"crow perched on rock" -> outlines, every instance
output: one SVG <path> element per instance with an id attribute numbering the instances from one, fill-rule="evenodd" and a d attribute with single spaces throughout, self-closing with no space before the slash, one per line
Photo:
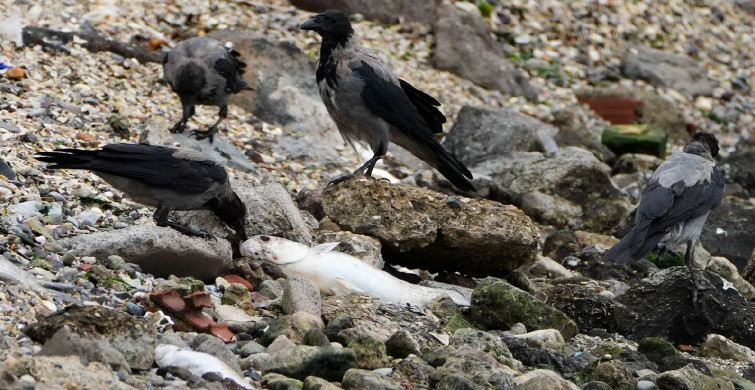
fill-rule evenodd
<path id="1" fill-rule="evenodd" d="M 156 208 L 154 219 L 158 226 L 168 226 L 184 234 L 208 238 L 213 237 L 208 233 L 195 230 L 169 219 L 169 214 L 174 210 L 188 210 L 209 209 L 234 230 L 242 241 L 247 238 L 244 226 L 246 207 L 230 186 L 226 170 L 223 166 L 201 153 L 192 150 L 149 145 L 120 143 L 106 145 L 96 150 L 61 149 L 51 152 L 41 152 L 34 158 L 44 162 L 53 163 L 47 168 L 54 169 L 83 169 L 91 171 L 135 201 Z"/>
<path id="2" fill-rule="evenodd" d="M 316 77 L 321 97 L 344 139 L 351 144 L 355 142 L 370 145 L 374 156 L 352 174 L 335 180 L 335 183 L 362 173 L 370 176 L 377 161 L 386 154 L 389 141 L 398 144 L 435 168 L 461 190 L 470 191 L 475 190 L 469 180 L 472 176 L 468 169 L 436 141 L 434 134 L 442 133 L 442 125 L 447 120 L 437 108 L 440 104 L 437 100 L 395 76 L 389 66 L 379 58 L 375 52 L 362 46 L 349 21 L 347 15 L 340 11 L 328 10 L 313 17 L 302 24 L 300 29 L 317 31 L 322 38 Z"/>
<path id="3" fill-rule="evenodd" d="M 721 203 L 724 192 L 724 181 L 722 173 L 716 166 L 714 159 L 719 150 L 718 141 L 714 135 L 704 132 L 696 132 L 680 153 L 675 154 L 661 164 L 654 173 L 644 190 L 640 204 L 636 210 L 635 227 L 605 254 L 605 259 L 622 264 L 641 259 L 656 247 L 660 247 L 662 254 L 685 243 L 687 247 L 684 259 L 697 290 L 702 290 L 693 272 L 692 265 L 694 250 L 709 212 Z"/>
<path id="4" fill-rule="evenodd" d="M 218 120 L 206 131 L 202 132 L 195 130 L 191 133 L 199 139 L 209 138 L 211 142 L 220 122 L 227 117 L 228 110 L 227 103 L 229 96 L 250 88 L 242 77 L 246 64 L 239 59 L 240 54 L 234 50 L 228 49 L 219 42 L 208 37 L 195 37 L 179 43 L 167 53 L 163 60 L 164 79 L 168 82 L 174 92 L 179 95 L 182 106 L 182 118 L 174 126 L 170 132 L 177 133 L 183 132 L 187 121 L 194 113 L 195 105 L 211 105 L 220 107 Z"/>

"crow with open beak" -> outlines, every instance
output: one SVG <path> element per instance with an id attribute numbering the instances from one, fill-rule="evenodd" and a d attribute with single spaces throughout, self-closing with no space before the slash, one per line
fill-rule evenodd
<path id="1" fill-rule="evenodd" d="M 195 105 L 208 105 L 220 107 L 218 120 L 205 132 L 193 130 L 192 134 L 198 139 L 209 138 L 211 143 L 214 135 L 218 130 L 218 125 L 227 117 L 229 96 L 245 90 L 251 89 L 242 77 L 246 64 L 239 59 L 240 55 L 237 51 L 225 47 L 218 41 L 205 37 L 195 37 L 179 43 L 167 53 L 163 60 L 163 68 L 164 78 L 173 90 L 180 98 L 182 106 L 182 117 L 174 126 L 170 132 L 179 133 L 184 131 L 186 123 L 195 111 Z"/>
<path id="2" fill-rule="evenodd" d="M 718 141 L 714 135 L 704 132 L 696 132 L 681 152 L 673 155 L 659 166 L 644 189 L 641 201 L 636 211 L 635 227 L 605 254 L 604 259 L 622 264 L 641 259 L 658 246 L 662 253 L 686 243 L 685 262 L 690 271 L 691 277 L 697 291 L 703 290 L 694 274 L 692 267 L 695 246 L 698 241 L 709 212 L 721 203 L 724 193 L 724 179 L 714 160 L 719 150 Z"/>
<path id="3" fill-rule="evenodd" d="M 153 217 L 157 225 L 170 227 L 184 234 L 208 238 L 212 237 L 209 233 L 192 229 L 169 219 L 170 213 L 175 210 L 188 210 L 209 209 L 234 230 L 242 242 L 247 238 L 245 227 L 246 206 L 232 189 L 225 168 L 202 153 L 193 150 L 143 144 L 108 144 L 97 150 L 61 149 L 51 152 L 41 152 L 34 158 L 54 165 L 48 165 L 48 169 L 83 169 L 91 171 L 135 201 L 148 206 L 157 207 Z"/>
<path id="4" fill-rule="evenodd" d="M 322 38 L 316 77 L 321 97 L 344 139 L 352 145 L 356 142 L 367 145 L 372 149 L 374 156 L 352 174 L 334 180 L 338 182 L 363 173 L 369 177 L 377 161 L 386 154 L 389 142 L 396 143 L 435 168 L 457 187 L 465 191 L 474 191 L 473 187 L 469 180 L 472 176 L 468 169 L 436 141 L 435 134 L 442 133 L 442 125 L 447 119 L 437 108 L 440 104 L 437 100 L 395 76 L 390 67 L 371 50 L 362 46 L 350 23 L 347 15 L 340 11 L 328 10 L 314 16 L 301 25 L 300 29 L 316 31 Z"/>

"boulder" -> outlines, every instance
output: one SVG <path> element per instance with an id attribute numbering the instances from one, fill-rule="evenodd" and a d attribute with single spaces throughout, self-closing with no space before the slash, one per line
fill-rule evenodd
<path id="1" fill-rule="evenodd" d="M 745 362 L 755 361 L 755 352 L 751 349 L 736 343 L 723 336 L 715 334 L 709 334 L 700 347 L 700 356 L 705 357 L 737 360 Z"/>
<path id="2" fill-rule="evenodd" d="M 740 275 L 735 265 L 723 257 L 714 256 L 709 261 L 705 269 L 715 273 L 732 283 L 742 295 L 746 299 L 751 301 L 755 300 L 755 287 Z"/>
<path id="3" fill-rule="evenodd" d="M 322 315 L 321 295 L 319 290 L 313 282 L 298 275 L 291 275 L 282 283 L 284 288 L 281 304 L 283 309 L 283 312 L 290 315 L 300 311 L 307 312 L 317 317 Z"/>
<path id="4" fill-rule="evenodd" d="M 734 390 L 735 386 L 728 380 L 721 378 L 715 378 L 705 375 L 691 366 L 692 365 L 688 365 L 680 369 L 669 371 L 660 374 L 656 382 L 659 390 Z"/>
<path id="5" fill-rule="evenodd" d="M 266 373 L 278 373 L 291 378 L 302 380 L 311 375 L 316 375 L 326 380 L 337 381 L 341 380 L 345 372 L 350 369 L 356 367 L 356 359 L 353 351 L 346 348 L 320 347 L 297 345 L 271 354 L 271 358 L 264 364 Z"/>
<path id="6" fill-rule="evenodd" d="M 744 270 L 755 247 L 755 206 L 748 200 L 729 196 L 725 198 L 719 207 L 711 211 L 702 232 L 700 239 L 703 245 L 712 255 L 725 257 L 731 261 L 740 271 Z"/>
<path id="7" fill-rule="evenodd" d="M 600 294 L 600 289 L 594 286 L 584 285 L 576 279 L 574 283 L 563 283 L 543 289 L 541 293 L 545 295 L 550 305 L 564 313 L 570 318 L 574 319 L 578 326 L 580 332 L 587 333 L 594 328 L 603 329 L 609 332 L 617 331 L 616 315 L 617 311 L 623 310 L 623 306 L 610 297 Z"/>
<path id="8" fill-rule="evenodd" d="M 587 353 L 583 353 L 579 355 L 569 356 L 562 353 L 546 349 L 533 348 L 526 344 L 525 341 L 510 335 L 502 334 L 501 338 L 510 350 L 514 358 L 518 360 L 527 367 L 542 366 L 548 366 L 557 372 L 562 375 L 584 371 L 592 361 L 598 360 L 591 354 Z"/>
<path id="9" fill-rule="evenodd" d="M 536 98 L 537 92 L 527 79 L 519 70 L 514 68 L 504 57 L 503 49 L 491 36 L 490 28 L 477 10 L 471 12 L 455 6 L 454 2 L 442 2 L 437 11 L 438 15 L 434 25 L 435 41 L 435 48 L 432 60 L 436 68 L 449 71 L 467 79 L 487 89 L 496 90 L 508 95 L 523 96 L 532 99 Z"/>
<path id="10" fill-rule="evenodd" d="M 707 96 L 712 95 L 715 85 L 707 76 L 707 70 L 698 61 L 683 55 L 645 47 L 629 48 L 622 59 L 622 72 L 630 79 L 642 79 L 657 87 L 672 88 L 691 97 L 700 95 Z"/>
<path id="11" fill-rule="evenodd" d="M 32 388 L 43 389 L 57 389 L 69 387 L 73 384 L 108 384 L 107 389 L 118 390 L 134 390 L 135 388 L 126 383 L 121 381 L 117 373 L 109 369 L 107 365 L 97 362 L 84 363 L 79 357 L 71 356 L 35 356 L 28 369 L 29 371 L 34 373 L 34 379 L 36 379 L 36 387 L 32 386 Z"/>
<path id="12" fill-rule="evenodd" d="M 522 334 L 515 335 L 515 337 L 522 339 L 529 345 L 535 348 L 544 349 L 550 349 L 559 352 L 565 352 L 566 348 L 566 344 L 562 336 L 558 330 L 554 329 L 542 329 Z"/>
<path id="13" fill-rule="evenodd" d="M 739 184 L 746 191 L 749 196 L 755 196 L 755 164 L 751 163 L 755 160 L 755 151 L 747 150 L 738 151 L 731 154 L 723 160 L 721 165 L 727 174 L 727 178 L 735 183 Z"/>
<path id="14" fill-rule="evenodd" d="M 533 223 L 518 209 L 487 200 L 460 198 L 443 194 L 427 189 L 403 184 L 393 185 L 383 181 L 359 178 L 328 187 L 323 194 L 323 209 L 328 219 L 344 230 L 375 237 L 381 241 L 384 259 L 390 263 L 437 272 L 442 271 L 455 272 L 472 276 L 503 275 L 521 266 L 533 263 L 536 258 L 538 233 Z"/>
<path id="15" fill-rule="evenodd" d="M 437 0 L 433 0 L 418 2 L 408 2 L 404 0 L 291 0 L 291 4 L 298 8 L 313 12 L 320 12 L 330 9 L 337 9 L 349 14 L 360 13 L 366 18 L 372 20 L 376 20 L 383 23 L 396 23 L 400 21 L 413 22 L 417 22 L 428 25 L 432 25 L 436 17 Z"/>
<path id="16" fill-rule="evenodd" d="M 454 125 L 446 137 L 444 147 L 467 165 L 475 165 L 508 152 L 529 152 L 534 151 L 553 152 L 558 148 L 552 138 L 559 132 L 556 128 L 515 110 L 484 107 L 463 106 L 457 115 Z"/>
<path id="17" fill-rule="evenodd" d="M 582 229 L 595 232 L 609 232 L 622 221 L 629 212 L 630 206 L 627 199 L 611 182 L 609 167 L 598 160 L 591 152 L 575 147 L 560 148 L 556 153 L 518 152 L 511 153 L 487 160 L 469 168 L 478 175 L 490 177 L 491 187 L 490 198 L 501 202 L 519 207 L 528 215 L 540 223 L 573 230 Z"/>
<path id="18" fill-rule="evenodd" d="M 471 347 L 443 347 L 446 351 L 442 360 L 443 364 L 430 374 L 430 386 L 436 385 L 447 377 L 457 375 L 463 377 L 484 388 L 498 388 L 505 389 L 513 387 L 513 380 L 518 372 L 498 362 L 496 358 L 487 353 Z M 437 389 L 443 386 L 436 386 Z"/>
<path id="19" fill-rule="evenodd" d="M 553 371 L 545 369 L 535 369 L 515 378 L 514 382 L 517 390 L 579 390 L 580 388 L 573 383 L 563 378 Z"/>
<path id="20" fill-rule="evenodd" d="M 505 344 L 500 337 L 491 333 L 476 329 L 468 328 L 464 328 L 456 331 L 449 340 L 449 345 L 459 347 L 467 347 L 479 350 L 490 354 L 496 358 L 500 363 L 512 366 L 512 355 Z"/>
<path id="21" fill-rule="evenodd" d="M 373 371 L 353 368 L 348 370 L 344 376 L 341 385 L 343 389 L 352 390 L 372 389 L 377 390 L 400 390 L 404 389 L 401 385 L 390 378 L 379 374 Z"/>
<path id="22" fill-rule="evenodd" d="M 202 238 L 187 236 L 171 228 L 144 225 L 115 230 L 80 235 L 58 241 L 62 246 L 76 256 L 92 256 L 104 261 L 111 255 L 118 255 L 127 262 L 139 265 L 142 270 L 157 277 L 167 278 L 171 275 L 182 276 L 190 276 L 207 281 L 212 281 L 228 269 L 232 261 L 232 252 L 230 243 L 222 238 L 206 240 Z"/>
<path id="23" fill-rule="evenodd" d="M 315 244 L 320 244 L 328 242 L 340 242 L 339 246 L 337 247 L 337 251 L 349 254 L 377 268 L 382 269 L 384 264 L 381 252 L 381 245 L 380 241 L 372 237 L 363 235 L 355 234 L 348 231 L 340 231 L 338 232 L 320 232 L 315 239 Z"/>

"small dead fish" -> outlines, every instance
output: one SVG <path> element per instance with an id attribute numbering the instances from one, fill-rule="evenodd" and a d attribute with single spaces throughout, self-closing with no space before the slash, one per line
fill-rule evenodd
<path id="1" fill-rule="evenodd" d="M 155 361 L 159 367 L 163 368 L 168 367 L 178 367 L 183 368 L 200 377 L 207 373 L 213 372 L 218 374 L 225 379 L 231 379 L 244 389 L 255 389 L 247 381 L 225 363 L 219 359 L 206 353 L 199 352 L 188 350 L 183 350 L 176 346 L 167 344 L 160 344 L 155 349 Z"/>
<path id="2" fill-rule="evenodd" d="M 243 243 L 240 250 L 242 255 L 254 259 L 276 264 L 287 276 L 298 275 L 312 281 L 323 293 L 340 296 L 356 293 L 383 299 L 402 305 L 407 303 L 424 308 L 430 301 L 443 294 L 450 296 L 456 304 L 469 307 L 470 301 L 457 291 L 434 288 L 412 284 L 394 277 L 386 272 L 373 267 L 348 254 L 332 251 L 339 243 L 324 243 L 311 248 L 303 244 L 278 237 L 261 235 L 253 237 Z"/>

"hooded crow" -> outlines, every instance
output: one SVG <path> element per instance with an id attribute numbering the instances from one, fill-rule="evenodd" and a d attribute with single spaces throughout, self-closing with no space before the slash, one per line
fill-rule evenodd
<path id="1" fill-rule="evenodd" d="M 199 139 L 209 138 L 211 142 L 220 122 L 228 116 L 227 102 L 230 94 L 235 94 L 247 89 L 251 89 L 242 77 L 246 64 L 239 59 L 240 55 L 237 51 L 226 48 L 218 41 L 205 37 L 195 37 L 179 43 L 167 53 L 163 60 L 163 66 L 164 78 L 173 90 L 180 98 L 182 106 L 182 118 L 174 126 L 170 132 L 177 133 L 183 132 L 187 121 L 194 113 L 195 104 L 216 106 L 220 108 L 218 120 L 206 131 L 202 132 L 195 130 L 191 133 Z"/>
<path id="2" fill-rule="evenodd" d="M 322 38 L 316 77 L 321 97 L 344 139 L 352 145 L 356 142 L 370 146 L 374 156 L 352 174 L 334 181 L 338 182 L 362 173 L 369 177 L 377 161 L 386 154 L 389 141 L 396 143 L 435 168 L 461 190 L 470 191 L 475 190 L 469 180 L 472 176 L 468 169 L 436 141 L 434 134 L 442 133 L 442 125 L 447 119 L 437 108 L 440 104 L 437 100 L 395 76 L 390 67 L 371 50 L 361 46 L 359 38 L 355 33 L 346 14 L 335 10 L 328 10 L 314 16 L 301 25 L 299 29 L 316 31 Z"/>
<path id="3" fill-rule="evenodd" d="M 219 218 L 236 231 L 237 236 L 244 241 L 247 237 L 244 226 L 246 207 L 232 189 L 225 168 L 202 153 L 193 150 L 143 144 L 108 144 L 97 150 L 61 149 L 51 152 L 40 152 L 35 159 L 54 164 L 47 167 L 51 169 L 83 169 L 91 171 L 135 201 L 156 208 L 154 219 L 158 226 L 168 226 L 184 234 L 208 238 L 213 237 L 208 233 L 192 229 L 169 219 L 169 214 L 174 210 L 187 210 L 208 209 L 214 212 Z"/>
<path id="4" fill-rule="evenodd" d="M 659 166 L 644 189 L 642 199 L 636 211 L 635 227 L 605 254 L 605 259 L 622 264 L 640 259 L 657 247 L 664 253 L 686 243 L 685 262 L 690 271 L 692 280 L 698 290 L 702 289 L 694 275 L 692 264 L 694 250 L 709 212 L 721 203 L 724 192 L 724 181 L 722 173 L 717 167 L 714 160 L 719 150 L 718 141 L 714 135 L 704 132 L 696 132 L 681 152 L 673 155 Z"/>

